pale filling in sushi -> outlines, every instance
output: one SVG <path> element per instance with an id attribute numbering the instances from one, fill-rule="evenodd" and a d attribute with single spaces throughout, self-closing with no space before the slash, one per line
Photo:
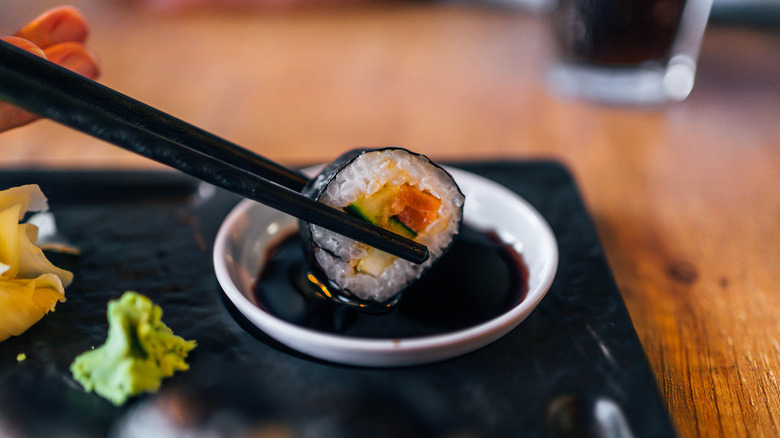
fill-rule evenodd
<path id="1" fill-rule="evenodd" d="M 327 276 L 340 287 L 365 300 L 385 301 L 418 277 L 422 271 L 441 255 L 457 232 L 462 212 L 463 196 L 446 172 L 420 157 L 406 153 L 391 150 L 364 154 L 336 175 L 319 200 L 428 246 L 431 256 L 430 260 L 421 265 L 416 265 L 319 227 L 311 225 L 312 236 L 316 244 L 315 258 Z"/>
<path id="2" fill-rule="evenodd" d="M 344 211 L 409 239 L 414 239 L 438 218 L 439 212 L 442 202 L 434 196 L 408 184 L 400 186 L 393 186 L 385 185 L 373 194 L 360 196 L 357 200 L 346 207 Z M 379 250 L 368 247 L 366 251 L 366 256 L 354 263 L 355 271 L 364 273 L 377 277 L 394 262 L 396 258 Z"/>

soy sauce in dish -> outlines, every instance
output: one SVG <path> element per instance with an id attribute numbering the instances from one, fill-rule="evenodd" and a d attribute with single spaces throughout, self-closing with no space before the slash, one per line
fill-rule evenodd
<path id="1" fill-rule="evenodd" d="M 528 289 L 528 271 L 520 255 L 491 232 L 484 232 L 463 224 L 450 249 L 423 276 L 404 291 L 401 300 L 389 313 L 371 314 L 321 298 L 315 294 L 316 284 L 307 279 L 311 273 L 303 251 L 303 243 L 298 233 L 294 233 L 269 249 L 265 263 L 254 286 L 256 303 L 266 311 L 281 319 L 300 326 L 324 332 L 371 338 L 395 338 L 434 335 L 470 327 L 492 319 L 506 312 L 524 299 Z"/>

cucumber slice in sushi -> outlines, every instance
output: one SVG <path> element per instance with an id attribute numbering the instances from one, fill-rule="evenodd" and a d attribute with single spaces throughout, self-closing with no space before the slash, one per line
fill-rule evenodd
<path id="1" fill-rule="evenodd" d="M 354 202 L 343 209 L 348 213 L 405 237 L 413 239 L 419 234 L 414 230 L 400 220 L 392 208 L 399 196 L 399 187 L 384 186 L 383 188 L 372 194 L 362 196 Z"/>
<path id="2" fill-rule="evenodd" d="M 430 253 L 430 259 L 419 265 L 397 258 L 318 226 L 303 222 L 300 226 L 308 257 L 314 268 L 351 301 L 363 303 L 385 303 L 398 301 L 402 291 L 418 278 L 449 248 L 462 220 L 464 196 L 449 173 L 424 156 L 401 148 L 392 147 L 376 149 L 357 149 L 346 153 L 324 168 L 302 191 L 307 196 L 426 245 Z"/>

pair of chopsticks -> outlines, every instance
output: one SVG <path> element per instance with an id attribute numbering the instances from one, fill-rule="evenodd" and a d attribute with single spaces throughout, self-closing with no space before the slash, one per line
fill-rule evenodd
<path id="1" fill-rule="evenodd" d="M 164 164 L 207 182 L 291 215 L 415 263 L 423 263 L 430 254 L 425 246 L 304 196 L 298 193 L 309 179 L 301 173 L 284 167 L 214 135 L 116 91 L 0 40 L 0 100 Z"/>

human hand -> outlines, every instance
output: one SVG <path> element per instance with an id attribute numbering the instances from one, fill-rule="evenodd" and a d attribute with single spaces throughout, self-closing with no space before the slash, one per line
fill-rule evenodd
<path id="1" fill-rule="evenodd" d="M 47 11 L 26 25 L 13 36 L 5 36 L 0 39 L 42 57 L 91 79 L 96 79 L 99 75 L 99 64 L 96 54 L 84 45 L 88 35 L 88 26 L 83 16 L 74 7 L 62 6 Z M 29 123 L 37 119 L 37 116 L 0 101 L 0 132 Z"/>

